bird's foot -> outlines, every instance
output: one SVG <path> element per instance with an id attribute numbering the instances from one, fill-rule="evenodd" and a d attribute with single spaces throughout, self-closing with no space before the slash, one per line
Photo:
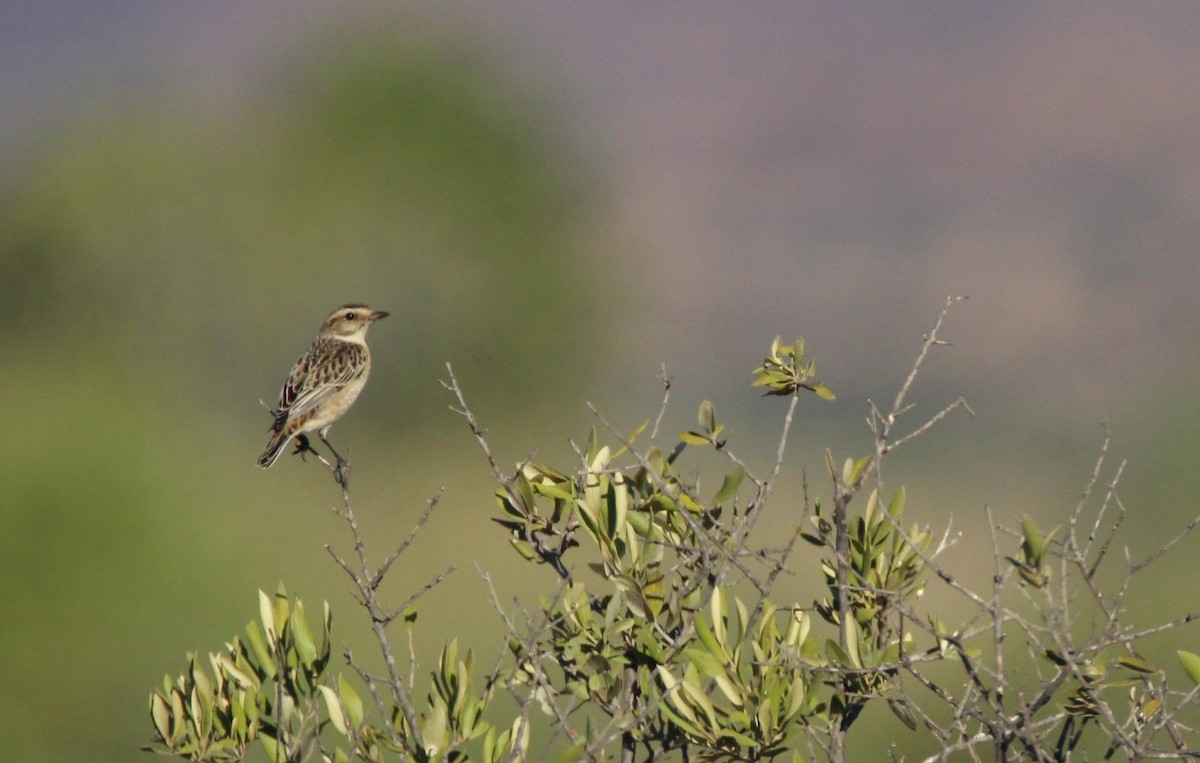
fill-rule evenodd
<path id="1" fill-rule="evenodd" d="M 319 455 L 317 451 L 312 447 L 307 437 L 303 434 L 296 435 L 296 444 L 292 455 L 301 455 L 303 461 L 304 459 L 304 454 L 310 452 Z"/>

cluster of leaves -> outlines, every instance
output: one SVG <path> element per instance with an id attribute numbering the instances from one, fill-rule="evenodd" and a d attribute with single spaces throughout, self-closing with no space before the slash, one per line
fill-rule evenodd
<path id="1" fill-rule="evenodd" d="M 1022 539 L 1019 556 L 1008 557 L 1008 561 L 1015 567 L 1024 583 L 1034 588 L 1044 588 L 1051 580 L 1051 570 L 1047 562 L 1047 553 L 1057 529 L 1047 534 L 1041 532 L 1032 518 L 1027 513 L 1022 520 Z"/>
<path id="2" fill-rule="evenodd" d="M 583 703 L 602 711 L 623 735 L 626 750 L 638 744 L 655 754 L 686 747 L 693 760 L 766 759 L 790 748 L 796 733 L 828 708 L 814 689 L 813 670 L 828 663 L 811 632 L 809 614 L 799 606 L 778 607 L 766 596 L 769 586 L 755 581 L 759 601 L 750 607 L 722 582 L 731 572 L 746 573 L 742 560 L 757 554 L 746 547 L 749 528 L 769 489 L 765 483 L 751 477 L 756 490 L 739 506 L 748 471 L 737 460 L 710 497 L 682 478 L 677 463 L 689 445 L 725 448 L 713 405 L 705 400 L 698 409 L 698 429 L 682 432 L 669 454 L 652 446 L 639 453 L 632 446 L 645 424 L 613 446 L 601 446 L 593 429 L 579 470 L 572 475 L 544 464 L 526 463 L 497 490 L 498 523 L 509 531 L 509 539 L 524 560 L 551 565 L 564 582 L 557 598 L 545 603 L 550 615 L 548 629 L 514 637 L 510 645 L 524 671 L 516 674 L 520 682 L 531 684 L 539 706 L 563 723 Z M 598 583 L 579 582 L 563 559 L 582 544 Z M 587 730 L 576 733 L 567 728 L 578 753 L 593 755 L 601 740 Z M 813 389 L 810 363 L 798 372 L 802 383 L 789 390 Z M 795 369 L 794 349 L 775 348 L 784 367 Z M 620 466 L 617 459 L 627 453 L 631 462 Z"/>
<path id="3" fill-rule="evenodd" d="M 800 338 L 792 345 L 782 345 L 782 337 L 777 336 L 772 343 L 770 354 L 764 358 L 763 365 L 755 370 L 755 379 L 753 383 L 755 387 L 766 386 L 767 390 L 765 394 L 783 396 L 795 394 L 800 389 L 812 391 L 825 400 L 834 400 L 835 396 L 829 388 L 814 378 L 815 370 L 815 361 L 804 362 L 805 346 L 804 338 Z"/>
<path id="4" fill-rule="evenodd" d="M 906 498 L 905 488 L 898 489 L 884 510 L 875 489 L 869 495 L 862 513 L 849 520 L 846 538 L 848 557 L 839 565 L 831 520 L 819 501 L 810 519 L 813 530 L 802 535 L 808 542 L 834 552 L 835 556 L 822 559 L 821 568 L 829 594 L 815 608 L 826 622 L 838 628 L 841 639 L 827 641 L 826 652 L 833 667 L 844 677 L 832 700 L 834 716 L 853 718 L 870 697 L 885 696 L 894 688 L 902 651 L 912 651 L 912 635 L 897 631 L 902 608 L 924 592 L 924 556 L 932 537 L 928 531 L 914 525 L 905 533 L 900 525 Z M 865 462 L 846 460 L 839 484 L 854 484 Z M 889 706 L 908 727 L 915 728 L 915 721 L 900 698 L 888 697 Z"/>
<path id="5" fill-rule="evenodd" d="M 795 608 L 784 611 L 767 602 L 754 623 L 745 602 L 734 596 L 734 616 L 729 616 L 726 593 L 718 586 L 710 597 L 708 617 L 698 614 L 693 621 L 697 638 L 682 648 L 681 659 L 656 666 L 659 682 L 660 713 L 684 733 L 690 742 L 705 751 L 696 757 L 703 760 L 769 759 L 795 746 L 799 736 L 813 718 L 823 714 L 826 708 L 814 690 L 813 667 L 822 664 L 817 638 L 809 639 L 809 614 Z"/>
<path id="6" fill-rule="evenodd" d="M 245 627 L 245 642 L 236 637 L 220 652 L 209 654 L 210 674 L 205 671 L 196 654 L 189 654 L 187 671 L 175 678 L 165 676 L 162 689 L 150 694 L 150 711 L 158 746 L 145 749 L 191 760 L 221 763 L 241 760 L 255 740 L 262 745 L 272 760 L 295 760 L 325 725 L 316 701 L 318 694 L 333 690 L 321 682 L 330 657 L 331 609 L 325 604 L 319 643 L 308 623 L 301 600 L 290 600 L 282 588 L 272 597 L 260 590 L 260 622 L 252 621 Z M 347 687 L 344 706 L 362 708 Z"/>
<path id="7" fill-rule="evenodd" d="M 399 708 L 392 708 L 386 721 L 371 721 L 354 680 L 341 673 L 329 675 L 331 612 L 325 604 L 319 640 L 313 634 L 300 599 L 290 599 L 282 588 L 272 597 L 260 591 L 260 621 L 247 624 L 245 641 L 235 637 L 222 652 L 209 654 L 210 674 L 192 653 L 186 671 L 175 678 L 166 675 L 162 689 L 150 694 L 150 712 L 157 744 L 144 749 L 193 761 L 232 763 L 243 760 L 256 741 L 272 761 L 300 763 L 318 752 L 325 763 L 344 763 L 350 760 L 383 761 L 387 752 L 403 755 L 411 751 L 412 731 Z M 456 639 L 443 648 L 427 699 L 427 708 L 417 719 L 424 747 L 416 757 L 425 761 L 467 759 L 455 750 L 470 742 L 479 748 L 479 760 L 489 763 L 508 760 L 515 749 L 528 747 L 528 728 L 497 729 L 481 718 L 491 694 L 472 691 L 473 657 L 470 651 L 460 658 Z M 332 743 L 321 736 L 329 728 L 337 732 Z"/>
<path id="8" fill-rule="evenodd" d="M 421 737 L 424 741 L 425 760 L 467 761 L 471 759 L 464 747 L 469 743 L 478 748 L 477 759 L 485 763 L 498 763 L 522 756 L 529 745 L 530 728 L 519 719 L 506 728 L 497 728 L 482 718 L 492 696 L 490 687 L 479 693 L 473 688 L 474 658 L 471 649 L 460 659 L 457 639 L 452 639 L 441 652 L 437 669 L 432 676 L 432 686 L 427 698 L 428 710 L 421 716 Z M 393 716 L 396 727 L 402 734 L 407 731 L 402 714 L 395 712 Z"/>

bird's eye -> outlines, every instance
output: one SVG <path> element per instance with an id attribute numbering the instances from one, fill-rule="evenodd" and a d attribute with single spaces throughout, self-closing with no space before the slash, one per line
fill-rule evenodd
<path id="1" fill-rule="evenodd" d="M 345 319 L 348 321 L 353 321 L 355 318 L 355 313 L 353 312 L 347 312 L 345 315 Z"/>

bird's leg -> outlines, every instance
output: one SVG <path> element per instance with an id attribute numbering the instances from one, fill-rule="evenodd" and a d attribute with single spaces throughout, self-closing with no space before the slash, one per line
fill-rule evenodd
<path id="1" fill-rule="evenodd" d="M 326 432 L 323 430 L 318 432 L 320 439 L 329 449 L 336 459 L 335 476 L 335 480 L 343 487 L 347 486 L 346 481 L 349 469 L 349 464 L 333 447 L 326 437 Z"/>
<path id="2" fill-rule="evenodd" d="M 299 454 L 303 457 L 306 452 L 310 452 L 319 455 L 316 450 L 312 448 L 310 443 L 305 434 L 298 434 L 295 439 L 296 441 L 295 448 L 292 454 L 295 455 Z"/>

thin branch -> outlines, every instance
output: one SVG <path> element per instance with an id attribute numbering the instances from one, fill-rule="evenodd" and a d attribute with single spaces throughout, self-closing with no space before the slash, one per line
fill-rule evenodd
<path id="1" fill-rule="evenodd" d="M 372 570 L 367 556 L 365 540 L 351 501 L 347 481 L 341 478 L 342 508 L 335 510 L 346 522 L 351 532 L 358 564 L 354 566 L 327 544 L 326 549 L 355 585 L 360 603 L 367 611 L 387 669 L 387 682 L 407 724 L 408 738 L 403 738 L 391 723 L 385 724 L 393 742 L 402 746 L 418 761 L 427 760 L 427 754 L 415 711 L 410 698 L 409 689 L 405 687 L 387 630 L 388 625 L 396 615 L 388 613 L 377 597 L 377 590 L 382 580 L 384 570 Z M 437 501 L 431 498 L 425 515 L 419 521 L 419 526 L 424 524 Z M 387 563 L 389 567 L 398 553 L 394 552 Z M 405 548 L 411 541 L 411 536 L 403 543 Z"/>
<path id="2" fill-rule="evenodd" d="M 937 424 L 951 413 L 960 408 L 964 409 L 971 417 L 975 417 L 975 413 L 964 398 L 960 397 L 933 416 L 915 430 L 893 442 L 885 444 L 885 452 L 893 451 L 912 440 L 920 436 Z"/>
<path id="3" fill-rule="evenodd" d="M 908 375 L 898 392 L 892 407 L 893 415 L 888 417 L 888 424 L 894 423 L 894 416 L 903 408 L 905 400 L 922 366 L 930 348 L 935 345 L 944 345 L 949 343 L 939 339 L 937 335 L 951 306 L 960 301 L 967 299 L 966 295 L 948 297 L 944 306 L 935 323 L 934 327 L 924 339 L 921 350 Z"/>
<path id="4" fill-rule="evenodd" d="M 653 441 L 656 437 L 660 427 L 663 418 L 667 409 L 670 396 L 670 392 L 672 384 L 672 378 L 667 376 L 666 365 L 663 363 L 659 377 L 663 385 L 663 397 L 650 434 L 650 440 Z"/>
<path id="5" fill-rule="evenodd" d="M 1178 543 L 1195 530 L 1200 523 L 1200 514 L 1191 520 L 1187 525 L 1161 547 L 1141 561 L 1130 566 L 1130 573 L 1135 574 L 1151 564 L 1167 553 Z"/>
<path id="6" fill-rule="evenodd" d="M 387 612 L 383 613 L 382 618 L 384 625 L 388 625 L 407 611 L 414 602 L 441 583 L 457 568 L 452 564 L 415 591 L 399 606 Z"/>
<path id="7" fill-rule="evenodd" d="M 434 496 L 427 500 L 427 507 L 417 520 L 407 536 L 388 556 L 375 572 L 369 583 L 372 588 L 377 588 L 392 565 L 410 545 L 432 515 L 445 491 L 442 486 Z"/>
<path id="8" fill-rule="evenodd" d="M 485 436 L 486 432 L 478 423 L 473 413 L 465 400 L 464 395 L 450 363 L 445 363 L 450 382 L 440 381 L 443 387 L 454 394 L 460 407 L 450 406 L 450 409 L 464 418 L 488 462 L 495 478 L 502 483 L 509 480 L 501 471 L 488 443 Z"/>

